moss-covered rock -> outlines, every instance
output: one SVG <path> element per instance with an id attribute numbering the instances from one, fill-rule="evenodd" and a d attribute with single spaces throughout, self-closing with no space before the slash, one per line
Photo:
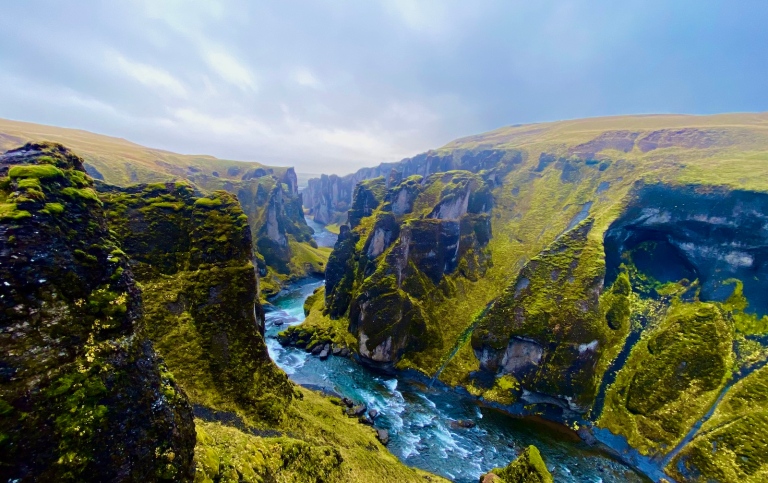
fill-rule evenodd
<path id="1" fill-rule="evenodd" d="M 349 216 L 350 226 L 343 226 L 326 268 L 326 312 L 332 319 L 349 318 L 348 330 L 358 339 L 358 352 L 365 360 L 390 366 L 398 362 L 404 354 L 418 352 L 435 343 L 442 344 L 442 339 L 424 335 L 438 333 L 436 320 L 429 307 L 452 290 L 450 277 L 474 278 L 486 268 L 487 264 L 483 249 L 491 238 L 490 219 L 486 212 L 493 207 L 488 185 L 481 177 L 465 171 L 454 171 L 430 176 L 423 184 L 420 176 L 409 177 L 387 191 L 383 177 L 359 183 Z M 429 304 L 423 302 L 429 293 L 433 298 Z"/>
<path id="2" fill-rule="evenodd" d="M 595 396 L 602 374 L 597 372 L 602 358 L 615 355 L 614 347 L 627 335 L 629 328 L 623 308 L 628 294 L 623 284 L 601 297 L 604 269 L 599 249 L 588 237 L 594 221 L 588 219 L 559 238 L 549 247 L 527 263 L 515 280 L 479 322 L 472 336 L 472 344 L 483 371 L 514 376 L 531 395 L 530 402 L 534 402 L 537 393 L 549 397 L 546 404 L 551 404 L 553 398 L 559 399 L 563 409 L 585 412 Z"/>
<path id="3" fill-rule="evenodd" d="M 648 331 L 640 342 L 633 348 L 629 358 L 606 395 L 606 406 L 598 423 L 618 434 L 625 434 L 633 447 L 646 454 L 658 454 L 670 449 L 682 439 L 696 420 L 703 416 L 729 378 L 732 361 L 733 330 L 718 305 L 699 302 L 688 303 L 680 301 L 673 303 L 656 328 Z"/>
<path id="4" fill-rule="evenodd" d="M 145 307 L 149 334 L 179 382 L 195 403 L 210 405 L 233 405 L 254 417 L 268 420 L 282 418 L 282 408 L 290 400 L 293 389 L 286 376 L 270 360 L 263 337 L 263 313 L 257 299 L 257 281 L 252 259 L 251 234 L 247 220 L 235 197 L 224 191 L 218 191 L 206 197 L 200 196 L 188 185 L 181 182 L 120 188 L 104 188 L 103 198 L 109 213 L 110 226 L 122 241 L 123 249 L 133 261 L 138 280 L 145 286 Z"/>
<path id="5" fill-rule="evenodd" d="M 551 474 L 548 470 L 537 448 L 531 445 L 526 448 L 514 461 L 504 468 L 497 468 L 480 478 L 481 483 L 551 483 L 554 481 Z"/>
<path id="6" fill-rule="evenodd" d="M 92 180 L 85 175 L 82 160 L 58 144 L 30 144 L 0 156 L 0 189 L 2 199 L 28 212 L 29 216 L 0 220 L 0 327 L 0 401 L 0 474 L 4 480 L 81 481 L 98 478 L 113 481 L 183 481 L 192 479 L 194 434 L 190 404 L 146 339 L 141 296 L 123 250 L 108 229 L 104 209 L 92 189 Z"/>

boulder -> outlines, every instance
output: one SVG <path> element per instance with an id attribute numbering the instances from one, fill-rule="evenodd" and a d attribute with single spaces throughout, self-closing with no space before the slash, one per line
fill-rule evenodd
<path id="1" fill-rule="evenodd" d="M 325 360 L 329 357 L 330 351 L 330 344 L 326 343 L 322 348 L 322 349 L 318 355 L 321 360 Z"/>
<path id="2" fill-rule="evenodd" d="M 475 428 L 476 424 L 473 420 L 467 419 L 461 419 L 459 420 L 453 420 L 449 422 L 451 429 L 457 429 L 462 428 L 466 429 Z"/>
<path id="3" fill-rule="evenodd" d="M 384 445 L 388 444 L 390 440 L 389 432 L 385 429 L 377 429 L 376 432 L 377 439 Z"/>
<path id="4" fill-rule="evenodd" d="M 358 417 L 364 414 L 366 410 L 366 406 L 365 404 L 361 404 L 347 409 L 346 414 L 351 417 Z"/>

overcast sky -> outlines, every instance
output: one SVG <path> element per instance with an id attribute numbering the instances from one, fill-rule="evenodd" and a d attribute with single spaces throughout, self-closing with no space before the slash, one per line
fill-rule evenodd
<path id="1" fill-rule="evenodd" d="M 384 161 L 394 161 L 445 144 L 453 139 L 511 124 L 603 115 L 642 113 L 707 113 L 768 110 L 768 1 L 644 0 L 567 1 L 523 0 L 473 1 L 426 0 L 274 1 L 112 0 L 4 0 L 0 16 L 0 117 L 90 130 L 173 151 L 296 166 L 299 172 L 347 172 Z"/>

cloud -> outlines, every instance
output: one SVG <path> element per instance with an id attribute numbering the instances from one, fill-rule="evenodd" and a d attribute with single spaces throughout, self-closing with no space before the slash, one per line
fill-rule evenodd
<path id="1" fill-rule="evenodd" d="M 650 0 L 609 1 L 435 0 L 319 0 L 301 4 L 239 0 L 131 0 L 126 2 L 31 0 L 4 4 L 4 27 L 0 31 L 0 94 L 0 117 L 67 126 L 123 137 L 156 148 L 295 166 L 299 171 L 340 173 L 436 148 L 454 139 L 511 124 L 601 115 L 658 112 L 703 113 L 768 110 L 768 95 L 763 81 L 768 75 L 768 29 L 768 4 L 731 3 L 726 7 L 713 2 Z"/>
<path id="2" fill-rule="evenodd" d="M 302 67 L 297 69 L 296 69 L 293 75 L 293 79 L 298 85 L 315 89 L 319 89 L 322 88 L 322 84 L 316 76 L 307 68 Z"/>
<path id="3" fill-rule="evenodd" d="M 249 68 L 228 52 L 224 48 L 211 46 L 205 46 L 202 51 L 203 58 L 209 67 L 219 76 L 224 80 L 236 86 L 244 91 L 255 91 L 257 87 L 253 76 Z"/>
<path id="4" fill-rule="evenodd" d="M 187 90 L 182 83 L 166 71 L 160 68 L 127 59 L 118 53 L 110 53 L 109 58 L 113 59 L 117 67 L 124 73 L 133 78 L 142 84 L 150 88 L 156 88 L 164 91 L 181 98 L 186 98 L 188 94 Z"/>

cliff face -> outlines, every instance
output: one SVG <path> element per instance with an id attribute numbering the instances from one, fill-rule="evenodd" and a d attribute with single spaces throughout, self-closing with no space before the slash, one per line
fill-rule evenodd
<path id="1" fill-rule="evenodd" d="M 343 227 L 326 272 L 326 308 L 331 317 L 349 317 L 349 330 L 359 341 L 357 349 L 362 357 L 374 363 L 387 365 L 397 362 L 404 353 L 418 351 L 430 343 L 427 334 L 437 329 L 427 325 L 432 316 L 420 301 L 429 296 L 435 299 L 450 294 L 450 288 L 445 281 L 446 276 L 459 272 L 465 277 L 473 277 L 485 269 L 484 248 L 490 238 L 490 223 L 488 215 L 492 205 L 488 180 L 465 171 L 452 171 L 423 179 L 418 175 L 410 177 L 387 191 L 382 177 L 358 184 L 349 217 L 351 228 Z"/>
<path id="2" fill-rule="evenodd" d="M 280 281 L 306 276 L 311 273 L 323 271 L 326 254 L 315 254 L 311 236 L 314 231 L 306 224 L 302 206 L 302 195 L 298 193 L 296 173 L 291 167 L 280 173 L 271 169 L 257 168 L 242 172 L 236 172 L 240 179 L 226 180 L 219 177 L 200 175 L 189 178 L 198 186 L 208 192 L 223 190 L 237 196 L 243 211 L 248 218 L 248 224 L 251 230 L 256 262 L 259 274 L 264 280 L 262 288 L 267 296 L 279 290 Z M 317 256 L 307 259 L 307 252 Z"/>
<path id="3" fill-rule="evenodd" d="M 385 163 L 373 168 L 363 168 L 352 174 L 340 177 L 336 175 L 323 175 L 319 178 L 309 179 L 307 187 L 302 191 L 304 204 L 315 221 L 322 224 L 341 223 L 346 222 L 347 212 L 353 203 L 355 188 L 360 181 L 384 177 L 386 188 L 393 188 L 403 179 L 415 175 L 419 175 L 425 178 L 434 173 L 456 170 L 464 170 L 474 172 L 492 168 L 501 163 L 513 165 L 522 162 L 520 152 L 494 149 L 480 150 L 464 150 L 447 153 L 440 153 L 432 151 L 408 158 L 396 163 Z"/>
<path id="4" fill-rule="evenodd" d="M 461 176 L 482 180 L 484 188 L 466 191 L 430 187 L 443 178 L 458 186 L 457 172 L 434 173 L 426 179 L 391 177 L 360 182 L 349 205 L 348 220 L 328 263 L 324 308 L 327 319 L 311 316 L 314 334 L 330 334 L 345 322 L 361 361 L 388 368 L 416 369 L 516 413 L 540 415 L 569 424 L 593 425 L 598 436 L 615 444 L 614 434 L 679 480 L 758 481 L 768 466 L 760 452 L 768 438 L 756 401 L 763 400 L 762 364 L 768 361 L 766 287 L 768 276 L 767 164 L 768 122 L 765 115 L 702 117 L 670 116 L 596 119 L 508 128 L 460 140 L 418 158 L 424 161 L 475 159 L 502 160 Z M 755 432 L 747 431 L 740 418 L 750 420 Z"/>
<path id="5" fill-rule="evenodd" d="M 82 157 L 85 170 L 92 178 L 117 186 L 185 181 L 189 181 L 205 193 L 223 190 L 237 196 L 248 219 L 260 275 L 264 278 L 262 285 L 265 295 L 276 293 L 283 281 L 323 271 L 327 253 L 316 250 L 311 241 L 312 230 L 305 222 L 296 174 L 293 168 L 264 166 L 258 163 L 218 159 L 211 156 L 183 155 L 136 145 L 125 140 L 86 132 L 0 119 L 0 149 L 10 149 L 26 141 L 57 140 L 74 149 Z"/>
<path id="6" fill-rule="evenodd" d="M 82 160 L 57 144 L 27 145 L 0 157 L 0 290 L 0 474 L 4 480 L 83 481 L 98 475 L 108 481 L 190 481 L 193 475 L 192 457 L 195 438 L 191 409 L 184 393 L 178 388 L 164 363 L 158 358 L 146 336 L 141 297 L 126 256 L 108 230 L 104 209 L 83 169 Z"/>
<path id="7" fill-rule="evenodd" d="M 190 184 L 169 183 L 137 186 L 126 188 L 102 187 L 110 228 L 116 233 L 131 261 L 138 280 L 144 285 L 148 333 L 177 379 L 195 403 L 214 405 L 225 399 L 265 419 L 279 419 L 284 405 L 290 400 L 293 390 L 285 375 L 270 360 L 263 337 L 263 313 L 258 301 L 250 231 L 247 220 L 236 199 L 227 192 L 217 191 L 207 197 L 196 194 Z M 200 354 L 191 361 L 188 352 Z"/>

